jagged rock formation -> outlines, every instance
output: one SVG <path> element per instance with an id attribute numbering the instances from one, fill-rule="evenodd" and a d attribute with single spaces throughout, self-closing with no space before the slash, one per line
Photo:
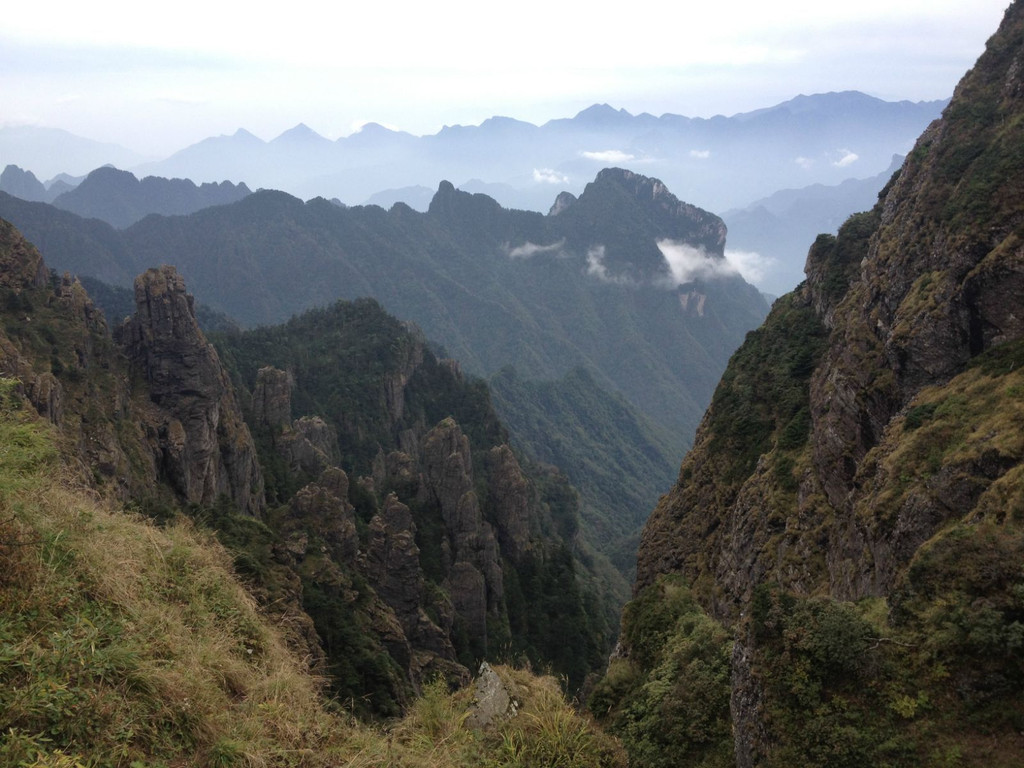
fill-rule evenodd
<path id="1" fill-rule="evenodd" d="M 618 167 L 602 170 L 578 196 L 561 195 L 552 215 L 502 208 L 491 198 L 458 190 L 449 182 L 440 183 L 427 214 L 399 205 L 388 211 L 373 206 L 342 208 L 320 198 L 305 203 L 278 191 L 262 190 L 235 203 L 177 217 L 150 216 L 120 232 L 39 203 L 28 203 L 0 194 L 0 212 L 15 218 L 26 233 L 45 245 L 46 258 L 63 268 L 126 286 L 138 271 L 155 264 L 174 264 L 202 303 L 251 326 L 283 321 L 309 307 L 372 296 L 400 318 L 414 323 L 472 374 L 500 378 L 502 394 L 494 399 L 518 449 L 534 449 L 569 474 L 582 495 L 586 535 L 615 557 L 623 573 L 631 573 L 636 536 L 644 514 L 674 476 L 676 460 L 687 447 L 730 354 L 768 310 L 756 288 L 745 283 L 723 257 L 725 228 L 719 217 L 681 201 L 659 181 Z M 394 418 L 402 418 L 402 381 L 397 378 L 386 391 Z M 630 466 L 624 473 L 606 469 L 618 455 Z M 400 450 L 415 456 L 417 447 L 403 444 Z"/>
<path id="2" fill-rule="evenodd" d="M 4 222 L 0 237 L 4 333 L 0 337 L 0 372 L 20 377 L 22 392 L 56 425 L 81 459 L 80 476 L 99 491 L 108 490 L 162 520 L 183 510 L 218 533 L 267 610 L 288 627 L 290 643 L 341 697 L 359 699 L 361 712 L 394 715 L 423 681 L 439 676 L 462 683 L 483 657 L 524 658 L 555 666 L 577 687 L 606 653 L 610 600 L 584 583 L 602 585 L 608 577 L 587 569 L 573 557 L 579 512 L 574 493 L 554 470 L 532 476 L 507 445 L 507 434 L 490 407 L 486 386 L 428 351 L 423 336 L 384 314 L 375 303 L 340 304 L 282 327 L 221 339 L 242 388 L 240 399 L 219 354 L 200 331 L 183 279 L 171 266 L 148 270 L 135 281 L 136 312 L 112 335 L 78 282 L 50 275 L 37 251 Z M 267 469 L 273 505 L 267 508 L 261 460 Z M 244 403 L 253 431 L 243 422 L 239 399 Z M 548 617 L 564 622 L 552 633 Z M 340 463 L 357 473 L 352 483 Z"/>
<path id="3" fill-rule="evenodd" d="M 269 514 L 271 527 L 280 529 L 292 567 L 301 575 L 303 601 L 327 650 L 325 662 L 339 696 L 349 697 L 368 687 L 378 692 L 371 708 L 387 714 L 422 683 L 439 674 L 454 682 L 465 682 L 482 659 L 511 655 L 555 665 L 575 687 L 601 658 L 609 596 L 582 587 L 583 580 L 608 585 L 608 573 L 586 569 L 570 550 L 587 550 L 578 540 L 578 499 L 557 471 L 538 472 L 520 463 L 492 409 L 485 384 L 465 376 L 457 364 L 436 358 L 419 332 L 386 315 L 374 301 L 336 304 L 295 318 L 286 325 L 215 337 L 230 364 L 265 465 L 272 506 L 283 505 Z M 318 479 L 306 455 L 331 465 Z M 328 476 L 336 478 L 333 492 L 324 488 Z M 362 628 L 357 641 L 352 627 Z"/>
<path id="4" fill-rule="evenodd" d="M 223 494 L 238 503 L 243 512 L 258 516 L 264 511 L 263 482 L 255 450 L 228 378 L 213 347 L 206 341 L 195 318 L 192 297 L 186 292 L 183 278 L 171 267 L 148 270 L 135 281 L 137 312 L 118 331 L 115 338 L 124 346 L 132 372 L 146 382 L 149 400 L 154 407 L 147 431 L 159 449 L 158 470 L 188 502 L 211 505 Z"/>
<path id="5" fill-rule="evenodd" d="M 645 529 L 638 560 L 635 610 L 626 615 L 622 661 L 642 681 L 663 674 L 666 655 L 645 659 L 636 631 L 660 611 L 690 616 L 695 604 L 671 607 L 672 589 L 684 589 L 711 618 L 731 628 L 731 738 L 736 765 L 936 764 L 955 756 L 961 765 L 1012 765 L 1024 747 L 1017 726 L 1024 669 L 1015 636 L 1023 616 L 1021 555 L 1024 544 L 1024 402 L 1021 398 L 1024 331 L 1024 204 L 1022 200 L 1024 5 L 1015 2 L 975 68 L 964 77 L 942 119 L 927 130 L 873 211 L 852 217 L 834 237 L 819 237 L 808 255 L 806 283 L 776 303 L 763 328 L 751 334 L 728 366 L 673 490 L 660 501 Z M 667 739 L 670 723 L 657 734 L 640 726 L 635 747 L 642 751 L 659 738 L 667 750 L 707 750 L 720 754 L 726 730 L 714 746 L 691 733 Z M 682 624 L 662 635 L 668 655 L 695 638 Z M 647 707 L 679 707 L 671 693 L 656 703 L 648 687 L 625 720 Z M 610 712 L 623 703 L 605 689 L 602 700 Z M 1000 742 L 983 746 L 981 732 Z"/>
<path id="6" fill-rule="evenodd" d="M 262 479 L 253 444 L 234 399 L 233 391 L 216 354 L 199 331 L 184 284 L 173 269 L 153 270 L 140 278 L 137 288 L 138 313 L 118 333 L 124 347 L 112 340 L 105 320 L 76 279 L 49 274 L 38 251 L 5 221 L 0 224 L 0 290 L 5 296 L 6 331 L 0 339 L 5 374 L 19 379 L 26 395 L 41 414 L 57 425 L 76 447 L 89 482 L 124 499 L 155 499 L 167 492 L 160 479 L 168 479 L 181 500 L 210 506 L 222 495 L 250 515 L 263 512 Z"/>
<path id="7" fill-rule="evenodd" d="M 291 416 L 291 393 L 295 383 L 289 373 L 267 366 L 258 371 L 252 399 L 252 411 L 256 426 L 267 431 L 271 438 L 273 449 L 280 454 L 292 471 L 310 477 L 316 477 L 329 467 L 336 466 L 340 459 L 336 429 L 318 416 L 305 416 L 292 421 Z"/>

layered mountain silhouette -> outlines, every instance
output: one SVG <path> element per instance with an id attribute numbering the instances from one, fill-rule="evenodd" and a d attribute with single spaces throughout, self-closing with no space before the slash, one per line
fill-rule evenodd
<path id="1" fill-rule="evenodd" d="M 545 381 L 597 403 L 617 394 L 632 416 L 621 419 L 613 408 L 597 420 L 575 417 L 563 396 L 538 405 L 538 418 L 526 418 L 510 405 L 523 397 L 504 389 L 515 438 L 537 445 L 548 419 L 563 420 L 567 436 L 589 421 L 589 442 L 545 449 L 581 488 L 589 511 L 609 540 L 630 535 L 671 475 L 674 458 L 687 446 L 716 381 L 733 350 L 768 310 L 762 298 L 724 259 L 725 228 L 720 218 L 678 200 L 661 182 L 620 169 L 603 170 L 578 198 L 564 192 L 549 215 L 503 209 L 493 199 L 456 190 L 449 182 L 441 183 L 425 215 L 404 206 L 343 208 L 318 198 L 305 203 L 281 192 L 259 191 L 236 203 L 177 217 L 151 216 L 119 232 L 46 205 L 0 196 L 0 212 L 36 241 L 53 267 L 127 287 L 133 274 L 151 264 L 174 264 L 190 283 L 199 302 L 248 326 L 280 322 L 297 312 L 342 298 L 374 297 L 398 317 L 412 321 L 471 372 L 488 377 L 511 367 L 517 375 L 505 383 Z M 645 469 L 622 479 L 620 492 L 610 492 L 608 478 L 618 472 L 613 465 L 594 476 L 586 467 L 605 451 L 601 443 L 621 446 L 643 435 L 642 445 L 630 447 Z"/>
<path id="2" fill-rule="evenodd" d="M 55 169 L 52 158 L 75 155 L 75 146 L 57 134 L 39 134 L 39 144 L 53 143 L 49 158 L 27 148 L 31 128 L 0 130 L 0 155 L 45 179 L 61 170 L 81 174 L 107 163 L 143 176 L 191 179 L 197 183 L 229 180 L 255 187 L 279 189 L 304 199 L 319 196 L 352 204 L 378 200 L 374 196 L 389 189 L 388 202 L 401 200 L 417 208 L 427 203 L 416 187 L 436 188 L 437 179 L 451 179 L 462 189 L 489 194 L 505 206 L 546 212 L 554 191 L 565 189 L 578 194 L 602 167 L 616 165 L 662 179 L 681 198 L 716 212 L 745 206 L 780 189 L 838 183 L 850 177 L 866 178 L 885 170 L 893 154 L 905 154 L 924 127 L 937 116 L 944 102 L 887 102 L 853 91 L 803 96 L 757 111 L 707 119 L 673 115 L 636 115 L 604 105 L 593 105 L 571 118 L 556 119 L 539 126 L 507 117 L 493 117 L 476 126 L 449 126 L 432 135 L 416 136 L 371 123 L 352 135 L 331 142 L 302 123 L 268 142 L 241 128 L 235 134 L 208 138 L 154 163 L 125 162 L 124 154 L 87 152 L 82 158 L 101 158 L 84 165 L 80 160 Z"/>

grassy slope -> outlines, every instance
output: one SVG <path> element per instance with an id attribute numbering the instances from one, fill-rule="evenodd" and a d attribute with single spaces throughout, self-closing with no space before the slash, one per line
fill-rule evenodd
<path id="1" fill-rule="evenodd" d="M 524 703 L 521 716 L 487 735 L 464 727 L 468 691 L 452 695 L 434 685 L 390 731 L 358 724 L 319 695 L 319 683 L 287 649 L 286 628 L 270 626 L 231 571 L 231 556 L 207 533 L 184 521 L 159 528 L 140 518 L 109 507 L 69 476 L 57 447 L 57 435 L 17 396 L 13 379 L 0 381 L 0 766 L 328 766 L 521 766 L 540 758 L 571 766 L 620 765 L 615 745 L 572 712 L 561 697 L 555 681 L 505 669 L 500 672 L 519 687 Z"/>

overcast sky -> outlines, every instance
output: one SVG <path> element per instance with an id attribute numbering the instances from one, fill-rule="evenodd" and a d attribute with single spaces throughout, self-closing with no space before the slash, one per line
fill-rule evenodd
<path id="1" fill-rule="evenodd" d="M 571 115 L 596 102 L 632 111 L 696 116 L 729 115 L 775 104 L 799 94 L 854 89 L 889 100 L 947 98 L 997 27 L 1009 0 L 858 0 L 834 4 L 825 0 L 707 0 L 703 3 L 633 0 L 602 10 L 595 3 L 537 0 L 492 5 L 479 0 L 324 3 L 301 0 L 274 4 L 189 0 L 157 4 L 108 0 L 8 3 L 0 30 L 0 124 L 52 126 L 156 156 L 243 127 L 268 140 L 302 121 L 329 139 L 347 135 L 369 120 L 418 134 L 434 133 L 446 124 L 476 124 L 495 114 L 538 123 Z"/>

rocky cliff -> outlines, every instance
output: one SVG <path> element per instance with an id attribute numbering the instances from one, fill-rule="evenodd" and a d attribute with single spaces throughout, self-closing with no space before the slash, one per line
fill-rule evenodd
<path id="1" fill-rule="evenodd" d="M 183 279 L 172 267 L 165 267 L 146 271 L 135 280 L 136 313 L 118 329 L 115 338 L 125 351 L 133 378 L 143 381 L 151 408 L 147 408 L 146 433 L 156 452 L 158 473 L 188 502 L 211 505 L 222 495 L 232 499 L 244 513 L 259 516 L 265 508 L 262 477 L 252 439 L 243 420 L 229 380 L 214 348 L 205 340 L 196 320 L 192 297 L 186 292 Z"/>
<path id="2" fill-rule="evenodd" d="M 266 471 L 269 527 L 287 543 L 267 551 L 255 535 L 240 536 L 239 544 L 265 565 L 254 568 L 272 601 L 274 570 L 283 563 L 300 575 L 302 602 L 323 642 L 335 694 L 347 698 L 373 692 L 368 710 L 391 714 L 422 683 L 439 674 L 453 681 L 465 681 L 483 658 L 506 657 L 553 665 L 575 689 L 599 663 L 611 634 L 614 576 L 609 566 L 583 562 L 573 551 L 593 556 L 579 539 L 579 503 L 574 491 L 557 470 L 526 465 L 508 445 L 508 434 L 494 413 L 485 383 L 464 375 L 455 362 L 436 358 L 419 332 L 386 315 L 375 301 L 363 300 L 305 313 L 285 325 L 214 337 L 236 383 Z M 551 616 L 562 623 L 554 633 Z"/>
<path id="3" fill-rule="evenodd" d="M 928 129 L 872 211 L 852 217 L 834 238 L 821 236 L 809 251 L 806 283 L 776 303 L 763 327 L 749 335 L 724 374 L 674 488 L 660 501 L 645 529 L 639 553 L 635 608 L 625 616 L 623 652 L 599 699 L 609 715 L 633 730 L 634 748 L 690 755 L 680 765 L 724 758 L 726 742 L 737 765 L 955 764 L 1012 765 L 1021 751 L 1019 691 L 1024 671 L 1017 635 L 1023 618 L 1021 552 L 1024 545 L 1024 407 L 1022 379 L 1024 264 L 1023 145 L 1024 6 L 1016 2 L 973 70 L 964 77 L 943 117 Z M 641 683 L 660 679 L 683 647 L 694 648 L 696 613 L 731 631 L 729 690 L 731 728 L 651 731 L 638 714 L 659 706 L 680 714 L 679 692 L 657 696 Z M 665 646 L 645 659 L 637 628 L 664 616 L 692 618 L 659 626 Z M 726 713 L 704 707 L 700 715 L 720 724 Z M 682 680 L 708 682 L 689 668 Z M 614 691 L 626 674 L 637 678 Z"/>
<path id="4" fill-rule="evenodd" d="M 0 222 L 0 289 L 4 296 L 0 364 L 5 375 L 16 377 L 35 408 L 57 426 L 80 459 L 80 473 L 91 485 L 122 498 L 148 504 L 161 498 L 209 504 L 222 495 L 249 514 L 258 515 L 263 510 L 262 479 L 253 444 L 222 367 L 195 322 L 190 299 L 174 270 L 156 270 L 141 277 L 137 285 L 138 312 L 113 340 L 105 320 L 76 279 L 49 273 L 38 251 L 7 222 Z"/>

